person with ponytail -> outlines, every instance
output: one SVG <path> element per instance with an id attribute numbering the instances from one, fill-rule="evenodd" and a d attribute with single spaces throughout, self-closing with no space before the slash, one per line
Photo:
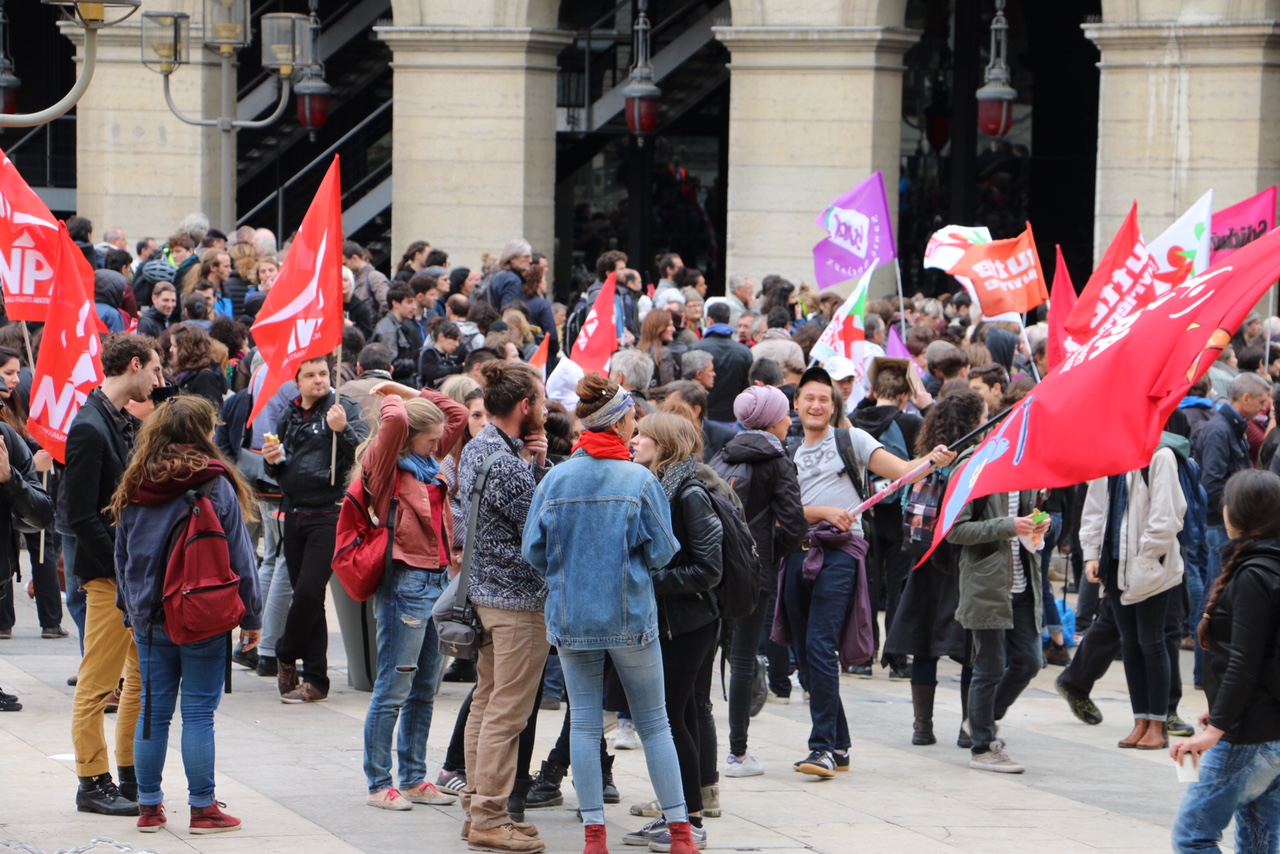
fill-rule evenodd
<path id="1" fill-rule="evenodd" d="M 695 854 L 681 778 L 681 768 L 668 721 L 653 574 L 669 564 L 680 548 L 672 529 L 669 502 L 660 481 L 644 467 L 631 462 L 628 444 L 637 429 L 632 395 L 616 383 L 592 373 L 578 383 L 576 413 L 584 429 L 569 460 L 553 468 L 542 480 L 533 497 L 523 535 L 523 556 L 547 578 L 546 612 L 547 640 L 558 648 L 572 711 L 570 753 L 586 840 L 585 854 L 607 854 L 600 748 L 606 651 L 617 671 L 636 727 L 643 739 L 649 775 L 669 825 L 672 853 Z"/>
<path id="2" fill-rule="evenodd" d="M 415 275 L 425 269 L 427 256 L 431 250 L 430 244 L 426 241 L 419 240 L 411 243 L 397 264 L 393 283 L 406 283 Z"/>
<path id="3" fill-rule="evenodd" d="M 1221 572 L 1211 589 L 1198 628 L 1198 640 L 1205 653 L 1204 681 L 1209 710 L 1200 717 L 1203 733 L 1172 745 L 1170 755 L 1180 763 L 1188 755 L 1199 768 L 1199 780 L 1189 785 L 1175 819 L 1172 836 L 1174 852 L 1218 852 L 1223 829 L 1235 818 L 1237 854 L 1271 854 L 1280 840 L 1280 652 L 1276 648 L 1280 604 L 1280 477 L 1265 471 L 1247 469 L 1234 474 L 1224 485 L 1222 514 L 1229 541 L 1223 548 Z"/>

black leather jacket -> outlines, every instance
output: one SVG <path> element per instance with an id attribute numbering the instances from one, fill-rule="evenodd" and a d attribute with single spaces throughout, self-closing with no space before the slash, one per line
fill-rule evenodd
<path id="1" fill-rule="evenodd" d="M 671 507 L 672 530 L 682 547 L 668 565 L 651 573 L 658 604 L 659 631 L 669 639 L 698 629 L 718 619 L 720 613 L 714 590 L 722 579 L 722 527 L 708 496 L 706 484 L 696 475 L 691 475 L 678 488 Z"/>
<path id="2" fill-rule="evenodd" d="M 19 569 L 19 534 L 36 532 L 48 526 L 53 520 L 53 503 L 35 471 L 32 454 L 27 445 L 12 428 L 0 422 L 0 437 L 8 451 L 11 472 L 9 480 L 0 486 L 0 507 L 6 508 L 8 512 L 0 513 L 0 542 L 3 546 L 3 561 L 0 565 L 0 583 L 9 584 L 9 579 Z"/>
<path id="3" fill-rule="evenodd" d="M 331 475 L 330 469 L 333 452 L 333 431 L 329 429 L 324 415 L 335 402 L 335 393 L 331 390 L 328 396 L 309 410 L 302 409 L 301 398 L 294 399 L 279 415 L 277 431 L 286 455 L 282 462 L 265 465 L 265 470 L 282 488 L 284 510 L 332 509 L 336 511 L 342 501 L 357 446 L 369 436 L 370 429 L 360 405 L 345 395 L 337 396 L 346 414 L 347 425 L 338 436 L 336 457 L 337 471 Z"/>
<path id="4" fill-rule="evenodd" d="M 1272 539 L 1247 545 L 1235 558 L 1234 567 L 1214 609 L 1209 624 L 1210 645 L 1207 651 L 1205 687 L 1210 709 L 1210 724 L 1223 730 L 1225 740 L 1233 744 L 1257 744 L 1280 740 L 1280 651 L 1277 647 L 1280 607 L 1280 540 Z"/>

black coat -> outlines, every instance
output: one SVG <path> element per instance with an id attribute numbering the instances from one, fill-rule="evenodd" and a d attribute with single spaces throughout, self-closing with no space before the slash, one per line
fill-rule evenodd
<path id="1" fill-rule="evenodd" d="M 98 396 L 91 394 L 82 405 L 71 426 L 67 440 L 64 482 L 76 486 L 63 492 L 68 524 L 77 541 L 76 575 L 82 582 L 98 578 L 115 579 L 114 553 L 115 531 L 113 520 L 104 510 L 109 504 L 126 467 L 131 451 L 130 444 L 117 428 L 107 406 Z M 134 422 L 135 430 L 139 423 L 131 415 L 124 416 Z"/>
<path id="2" fill-rule="evenodd" d="M 149 306 L 140 314 L 137 331 L 140 334 L 158 338 L 168 326 L 168 318 L 153 306 Z"/>
<path id="3" fill-rule="evenodd" d="M 1223 495 L 1226 482 L 1233 474 L 1251 467 L 1250 451 L 1246 438 L 1246 424 L 1243 418 L 1225 403 L 1198 433 L 1195 442 L 1195 456 L 1201 467 L 1201 482 L 1208 496 L 1207 523 L 1212 525 L 1222 526 Z"/>
<path id="4" fill-rule="evenodd" d="M 343 304 L 348 318 L 362 334 L 367 342 L 371 340 L 378 319 L 366 301 L 354 297 L 351 301 Z"/>
<path id="5" fill-rule="evenodd" d="M 19 533 L 35 532 L 47 527 L 53 519 L 53 501 L 40 483 L 28 444 L 8 425 L 0 422 L 0 437 L 8 451 L 11 473 L 8 481 L 0 485 L 0 525 L 0 542 L 3 546 L 3 563 L 0 567 L 0 583 L 7 584 L 10 577 L 19 570 Z"/>
<path id="6" fill-rule="evenodd" d="M 446 378 L 463 372 L 463 366 L 454 356 L 446 354 L 432 346 L 422 350 L 419 362 L 419 375 L 422 385 L 437 389 L 440 382 Z"/>
<path id="7" fill-rule="evenodd" d="M 671 505 L 672 530 L 682 547 L 668 565 L 651 573 L 658 606 L 659 631 L 669 639 L 703 627 L 719 619 L 719 609 L 713 589 L 719 585 L 723 573 L 721 540 L 722 528 L 708 497 L 707 490 L 695 473 L 681 484 Z"/>
<path id="8" fill-rule="evenodd" d="M 753 361 L 750 349 L 733 338 L 720 335 L 709 334 L 689 349 L 706 351 L 712 355 L 714 370 L 716 375 L 714 385 L 708 392 L 708 418 L 713 421 L 734 422 L 733 404 L 737 396 L 750 385 L 749 374 Z"/>
<path id="9" fill-rule="evenodd" d="M 231 318 L 238 318 L 244 315 L 244 305 L 245 297 L 253 286 L 241 276 L 234 268 L 231 274 L 222 286 L 222 294 L 231 301 L 232 307 Z"/>
<path id="10" fill-rule="evenodd" d="M 176 383 L 182 392 L 203 397 L 211 403 L 216 410 L 220 410 L 228 388 L 226 375 L 215 362 L 197 370 L 183 371 L 176 376 Z"/>
<path id="11" fill-rule="evenodd" d="M 703 421 L 702 428 L 704 450 L 703 457 L 704 461 L 710 463 L 713 458 L 738 434 L 734 429 L 718 423 Z"/>
<path id="12" fill-rule="evenodd" d="M 282 462 L 265 465 L 266 473 L 280 485 L 283 496 L 282 505 L 285 510 L 304 509 L 336 509 L 343 498 L 349 473 L 354 462 L 356 447 L 369 436 L 370 428 L 358 403 L 344 395 L 336 397 L 346 413 L 347 425 L 337 439 L 337 470 L 331 474 L 333 432 L 328 426 L 325 415 L 335 402 L 335 393 L 331 390 L 328 396 L 309 410 L 303 409 L 300 397 L 295 399 L 280 413 L 276 430 L 286 455 Z"/>

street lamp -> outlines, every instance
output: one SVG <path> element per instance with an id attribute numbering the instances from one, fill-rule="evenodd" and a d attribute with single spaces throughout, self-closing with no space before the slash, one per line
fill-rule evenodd
<path id="1" fill-rule="evenodd" d="M 995 0 L 996 11 L 990 27 L 991 39 L 990 56 L 984 77 L 984 85 L 977 90 L 979 128 L 987 136 L 998 139 L 1007 135 L 1012 128 L 1013 118 L 1013 104 L 1017 96 L 1016 90 L 1012 87 L 1010 70 L 1007 61 L 1008 25 L 1004 15 L 1005 0 Z"/>
<path id="2" fill-rule="evenodd" d="M 221 64 L 221 109 L 218 119 L 194 119 L 182 113 L 172 101 L 169 76 L 188 59 L 189 16 L 184 13 L 159 11 L 143 13 L 142 63 L 162 75 L 165 100 L 172 113 L 183 122 L 199 127 L 217 127 L 221 132 L 221 193 L 220 224 L 225 228 L 235 225 L 235 131 L 242 129 L 261 129 L 274 123 L 284 114 L 290 92 L 290 78 L 314 61 L 314 37 L 310 31 L 318 22 L 298 14 L 269 14 L 263 16 L 262 66 L 281 78 L 281 92 L 277 106 L 268 118 L 257 121 L 235 120 L 235 55 L 251 43 L 250 0 L 204 0 L 203 47 L 219 56 Z"/>
<path id="3" fill-rule="evenodd" d="M 628 127 L 637 137 L 637 144 L 643 147 L 643 136 L 653 131 L 656 126 L 658 101 L 662 91 L 654 84 L 654 70 L 650 60 L 649 21 L 646 14 L 647 0 L 639 0 L 637 15 L 633 28 L 635 63 L 631 70 L 629 83 L 622 92 L 625 98 L 625 116 Z"/>
<path id="4" fill-rule="evenodd" d="M 323 64 L 320 60 L 318 43 L 320 28 L 318 17 L 318 0 L 310 0 L 310 17 L 308 23 L 307 39 L 303 44 L 307 51 L 308 60 L 304 65 L 302 76 L 295 86 L 298 122 L 308 130 L 311 141 L 315 142 L 315 131 L 322 127 L 328 116 L 331 89 L 323 79 Z"/>
<path id="5" fill-rule="evenodd" d="M 631 69 L 629 82 L 622 92 L 625 98 L 624 112 L 628 128 L 634 136 L 634 144 L 628 178 L 628 236 L 629 254 L 643 279 L 649 274 L 650 250 L 651 201 L 653 178 L 653 149 L 644 145 L 645 135 L 653 132 L 657 126 L 658 100 L 662 92 L 654 83 L 654 70 L 650 60 L 650 25 L 647 15 L 647 0 L 638 0 L 637 11 L 633 26 L 633 53 L 635 61 Z"/>
<path id="6" fill-rule="evenodd" d="M 0 45 L 3 51 L 0 55 L 0 127 L 30 127 L 48 123 L 68 112 L 85 93 L 96 69 L 97 49 L 97 31 L 118 24 L 132 15 L 140 6 L 142 0 L 40 0 L 44 5 L 57 7 L 67 19 L 85 28 L 85 43 L 82 67 L 74 85 L 62 99 L 47 109 L 31 114 L 16 114 L 17 94 L 20 83 L 8 53 L 8 22 L 0 0 L 0 28 L 4 30 Z"/>

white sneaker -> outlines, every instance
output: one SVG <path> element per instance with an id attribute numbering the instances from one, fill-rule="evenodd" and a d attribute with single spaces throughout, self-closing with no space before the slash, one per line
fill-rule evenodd
<path id="1" fill-rule="evenodd" d="M 724 776 L 734 778 L 750 777 L 764 775 L 763 765 L 750 753 L 741 759 L 731 754 L 726 757 Z"/>
<path id="2" fill-rule="evenodd" d="M 1020 774 L 1025 772 L 1025 767 L 1013 761 L 997 743 L 992 743 L 991 748 L 987 753 L 971 755 L 970 768 L 976 770 L 982 770 L 1010 774 Z"/>
<path id="3" fill-rule="evenodd" d="M 413 804 L 408 800 L 395 788 L 391 787 L 368 795 L 366 802 L 369 806 L 392 811 L 406 811 L 413 809 Z"/>
<path id="4" fill-rule="evenodd" d="M 791 699 L 790 695 L 780 695 L 770 691 L 770 692 L 766 702 L 778 704 L 791 704 Z"/>
<path id="5" fill-rule="evenodd" d="M 618 721 L 613 744 L 614 750 L 635 750 L 641 748 L 641 741 L 635 729 L 633 721 L 629 719 L 622 719 Z"/>

